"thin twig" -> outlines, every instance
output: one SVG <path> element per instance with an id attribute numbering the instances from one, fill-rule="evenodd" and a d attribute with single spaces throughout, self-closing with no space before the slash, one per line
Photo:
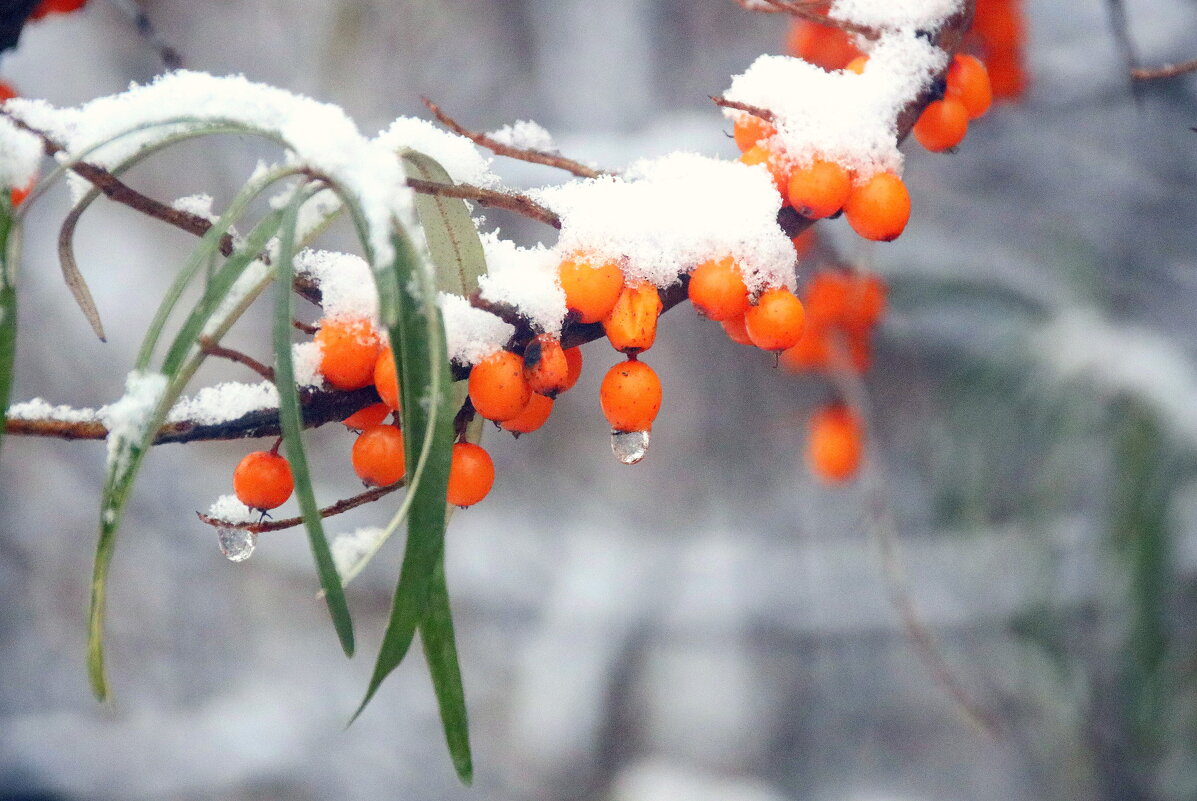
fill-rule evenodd
<path id="1" fill-rule="evenodd" d="M 487 134 L 469 130 L 458 123 L 427 97 L 421 97 L 424 103 L 435 117 L 448 129 L 501 156 L 552 167 L 564 170 L 580 177 L 593 178 L 611 173 L 595 169 L 578 161 L 556 154 L 529 148 L 520 148 L 502 143 Z"/>
<path id="2" fill-rule="evenodd" d="M 517 213 L 543 223 L 557 229 L 561 227 L 560 217 L 554 212 L 523 195 L 485 189 L 466 184 L 449 185 L 420 179 L 409 178 L 406 183 L 415 191 L 421 193 L 469 200 L 484 206 L 500 208 Z"/>
<path id="3" fill-rule="evenodd" d="M 722 96 L 717 96 L 713 95 L 709 97 L 715 104 L 721 107 L 735 109 L 752 115 L 771 123 L 774 121 L 775 116 L 773 112 L 764 108 L 748 104 L 730 100 Z"/>
<path id="4" fill-rule="evenodd" d="M 223 346 L 205 335 L 198 338 L 198 343 L 202 352 L 208 355 L 224 358 L 245 365 L 267 381 L 273 382 L 275 377 L 274 370 L 243 352 Z"/>
<path id="5" fill-rule="evenodd" d="M 766 13 L 787 13 L 794 17 L 839 29 L 847 33 L 854 33 L 870 39 L 877 39 L 880 34 L 876 29 L 847 21 L 829 18 L 825 13 L 816 10 L 830 5 L 829 0 L 732 0 L 747 10 Z"/>
<path id="6" fill-rule="evenodd" d="M 319 331 L 319 326 L 309 324 L 299 320 L 292 320 L 292 327 L 308 335 L 313 335 Z"/>
<path id="7" fill-rule="evenodd" d="M 1148 80 L 1167 79 L 1181 76 L 1197 71 L 1197 59 L 1187 61 L 1174 64 L 1167 64 L 1153 68 L 1132 68 L 1129 73 L 1134 80 Z"/>
<path id="8" fill-rule="evenodd" d="M 405 486 L 405 481 L 402 479 L 396 483 L 385 487 L 373 488 L 354 496 L 340 500 L 319 510 L 319 517 L 325 518 L 343 513 L 383 497 Z M 303 524 L 303 517 L 297 517 L 254 523 L 234 523 L 196 512 L 201 521 L 213 527 L 241 529 L 257 534 L 294 528 Z"/>

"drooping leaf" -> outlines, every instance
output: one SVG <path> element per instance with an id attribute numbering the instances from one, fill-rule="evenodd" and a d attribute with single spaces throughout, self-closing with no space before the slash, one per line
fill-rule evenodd
<path id="1" fill-rule="evenodd" d="M 324 532 L 319 509 L 314 496 L 302 436 L 303 426 L 301 406 L 295 381 L 291 339 L 294 314 L 294 294 L 291 290 L 296 244 L 296 228 L 298 211 L 303 199 L 302 193 L 297 192 L 283 219 L 276 265 L 276 299 L 274 325 L 275 361 L 275 381 L 280 395 L 280 420 L 287 457 L 294 477 L 295 489 L 325 599 L 342 647 L 347 656 L 352 656 L 354 651 L 353 625 L 340 579 Z"/>
<path id="2" fill-rule="evenodd" d="M 449 750 L 456 771 L 463 782 L 469 785 L 472 781 L 473 770 L 465 696 L 461 676 L 442 555 L 435 568 L 430 589 L 427 610 L 419 628 L 422 645 L 428 665 Z"/>
<path id="3" fill-rule="evenodd" d="M 92 201 L 100 195 L 99 191 L 93 189 L 67 214 L 60 229 L 58 243 L 59 258 L 64 280 L 96 336 L 102 341 L 107 340 L 99 313 L 86 281 L 78 267 L 74 254 L 73 239 L 77 224 L 83 212 Z"/>
<path id="4" fill-rule="evenodd" d="M 436 272 L 437 289 L 466 297 L 478 288 L 478 278 L 486 272 L 485 254 L 477 230 L 465 200 L 432 194 L 419 193 L 415 199 L 416 209 Z M 437 162 L 427 155 L 407 148 L 400 154 L 408 177 L 449 185 L 454 184 L 447 171 Z"/>

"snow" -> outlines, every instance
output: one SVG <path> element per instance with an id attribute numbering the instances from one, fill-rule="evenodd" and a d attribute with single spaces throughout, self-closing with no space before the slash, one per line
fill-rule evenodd
<path id="1" fill-rule="evenodd" d="M 551 134 L 543 127 L 534 121 L 528 120 L 519 120 L 513 124 L 506 125 L 499 129 L 488 134 L 490 138 L 501 144 L 516 148 L 538 151 L 548 153 L 554 153 L 558 151 Z"/>
<path id="2" fill-rule="evenodd" d="M 827 15 L 831 18 L 873 28 L 915 28 L 934 31 L 949 17 L 959 11 L 963 0 L 834 0 Z"/>
<path id="3" fill-rule="evenodd" d="M 132 85 L 128 91 L 94 100 L 76 108 L 58 109 L 43 101 L 19 98 L 9 101 L 8 108 L 24 121 L 47 132 L 66 149 L 59 157 L 62 162 L 82 158 L 102 166 L 113 166 L 169 135 L 185 132 L 212 123 L 232 123 L 259 129 L 281 140 L 289 152 L 289 163 L 310 168 L 330 177 L 358 200 L 366 220 L 370 245 L 379 264 L 389 264 L 394 256 L 389 230 L 396 219 L 410 231 L 418 231 L 412 198 L 400 163 L 384 142 L 366 139 L 341 108 L 236 76 L 218 77 L 190 70 L 165 74 L 147 85 Z"/>
<path id="4" fill-rule="evenodd" d="M 53 405 L 42 398 L 38 397 L 31 400 L 11 405 L 7 412 L 7 418 L 17 420 L 41 420 L 72 423 L 94 422 L 100 419 L 99 414 L 94 408 L 81 408 L 77 409 L 66 405 Z"/>
<path id="5" fill-rule="evenodd" d="M 204 218 L 210 222 L 215 223 L 220 216 L 213 213 L 213 199 L 211 195 L 201 193 L 178 198 L 172 202 L 171 206 L 177 210 Z"/>
<path id="6" fill-rule="evenodd" d="M 213 425 L 237 419 L 251 412 L 278 408 L 279 396 L 273 384 L 264 381 L 254 384 L 227 382 L 204 388 L 191 397 L 182 398 L 171 408 L 166 418 L 168 422 L 190 421 L 200 425 Z"/>
<path id="7" fill-rule="evenodd" d="M 464 183 L 485 187 L 498 185 L 499 179 L 491 170 L 491 158 L 483 155 L 474 143 L 465 137 L 442 129 L 429 121 L 417 118 L 400 117 L 376 137 L 376 142 L 396 154 L 405 149 L 415 150 L 434 159 L 443 167 L 455 183 Z"/>
<path id="8" fill-rule="evenodd" d="M 351 533 L 338 534 L 333 540 L 330 547 L 335 566 L 343 581 L 348 581 L 360 566 L 362 561 L 376 552 L 386 533 L 384 529 L 375 527 L 362 527 Z"/>
<path id="9" fill-rule="evenodd" d="M 473 307 L 464 297 L 442 292 L 437 296 L 445 327 L 448 353 L 451 360 L 463 365 L 474 365 L 501 348 L 514 334 L 515 328 L 492 313 Z"/>
<path id="10" fill-rule="evenodd" d="M 296 255 L 295 266 L 298 273 L 309 276 L 317 282 L 321 290 L 323 314 L 328 318 L 343 318 L 368 319 L 377 323 L 379 311 L 379 301 L 373 277 L 368 264 L 358 255 L 330 251 L 305 249 Z"/>
<path id="11" fill-rule="evenodd" d="M 592 259 L 626 260 L 623 273 L 629 282 L 646 281 L 663 288 L 675 283 L 681 275 L 704 261 L 732 256 L 739 262 L 750 290 L 756 293 L 767 286 L 795 287 L 793 244 L 775 221 L 782 201 L 765 169 L 693 154 L 677 153 L 633 164 L 624 176 L 604 176 L 533 191 L 535 197 L 561 215 L 562 227 L 557 249 L 562 254 L 581 253 Z"/>
<path id="12" fill-rule="evenodd" d="M 760 57 L 742 74 L 734 77 L 725 95 L 728 99 L 773 111 L 777 134 L 766 143 L 790 167 L 808 164 L 816 157 L 835 161 L 855 172 L 856 180 L 864 180 L 881 171 L 901 172 L 903 160 L 897 144 L 897 119 L 907 103 L 926 89 L 947 64 L 947 54 L 911 29 L 886 32 L 870 46 L 869 59 L 861 75 L 841 70 L 829 72 L 798 58 L 765 55 Z M 744 112 L 726 110 L 730 119 Z"/>
<path id="13" fill-rule="evenodd" d="M 232 524 L 255 522 L 260 515 L 255 511 L 251 509 L 233 495 L 222 495 L 209 507 L 207 515 L 212 518 Z"/>
<path id="14" fill-rule="evenodd" d="M 33 135 L 20 129 L 7 118 L 0 117 L 0 151 L 4 156 L 0 161 L 0 187 L 22 188 L 29 184 L 35 176 L 43 152 L 40 140 Z"/>
<path id="15" fill-rule="evenodd" d="M 99 411 L 98 416 L 108 429 L 107 446 L 109 468 L 118 471 L 124 467 L 119 463 L 127 457 L 130 448 L 144 437 L 167 388 L 167 377 L 160 372 L 130 371 L 127 377 L 125 394 L 117 401 L 104 407 Z"/>
<path id="16" fill-rule="evenodd" d="M 541 246 L 533 248 L 522 248 L 494 233 L 487 233 L 481 237 L 487 264 L 487 273 L 479 278 L 480 296 L 489 301 L 518 307 L 537 330 L 555 336 L 559 336 L 566 312 L 565 299 L 557 279 L 557 268 L 561 258 L 558 254 Z"/>
<path id="17" fill-rule="evenodd" d="M 320 368 L 322 357 L 322 349 L 318 343 L 313 340 L 292 344 L 292 357 L 295 382 L 298 387 L 318 387 L 323 385 L 323 375 Z"/>

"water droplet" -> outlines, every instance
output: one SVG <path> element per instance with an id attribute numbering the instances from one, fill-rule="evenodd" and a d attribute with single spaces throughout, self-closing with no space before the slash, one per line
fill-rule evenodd
<path id="1" fill-rule="evenodd" d="M 241 562 L 246 560 L 253 554 L 256 544 L 256 534 L 244 529 L 223 527 L 218 529 L 218 544 L 223 554 L 232 562 Z"/>
<path id="2" fill-rule="evenodd" d="M 613 431 L 611 441 L 612 450 L 616 457 L 624 464 L 634 464 L 642 460 L 647 454 L 650 442 L 650 430 L 626 432 Z"/>

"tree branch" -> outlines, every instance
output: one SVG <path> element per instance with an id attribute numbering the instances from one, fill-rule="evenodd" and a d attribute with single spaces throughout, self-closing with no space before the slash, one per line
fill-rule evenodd
<path id="1" fill-rule="evenodd" d="M 401 479 L 397 483 L 384 487 L 373 488 L 354 496 L 340 500 L 319 510 L 319 517 L 325 518 L 343 513 L 381 498 L 405 486 L 405 480 Z M 257 534 L 288 529 L 303 525 L 303 517 L 297 517 L 254 523 L 235 523 L 196 512 L 201 521 L 213 527 L 241 529 Z"/>
<path id="2" fill-rule="evenodd" d="M 527 148 L 520 148 L 502 143 L 488 135 L 466 129 L 445 113 L 427 97 L 421 97 L 424 103 L 435 117 L 448 129 L 501 156 L 561 169 L 583 178 L 593 178 L 610 173 L 592 168 L 578 161 L 553 153 Z"/>
<path id="3" fill-rule="evenodd" d="M 1136 80 L 1153 80 L 1174 78 L 1197 71 L 1197 59 L 1187 61 L 1174 64 L 1167 64 L 1153 68 L 1132 68 L 1129 75 Z"/>

